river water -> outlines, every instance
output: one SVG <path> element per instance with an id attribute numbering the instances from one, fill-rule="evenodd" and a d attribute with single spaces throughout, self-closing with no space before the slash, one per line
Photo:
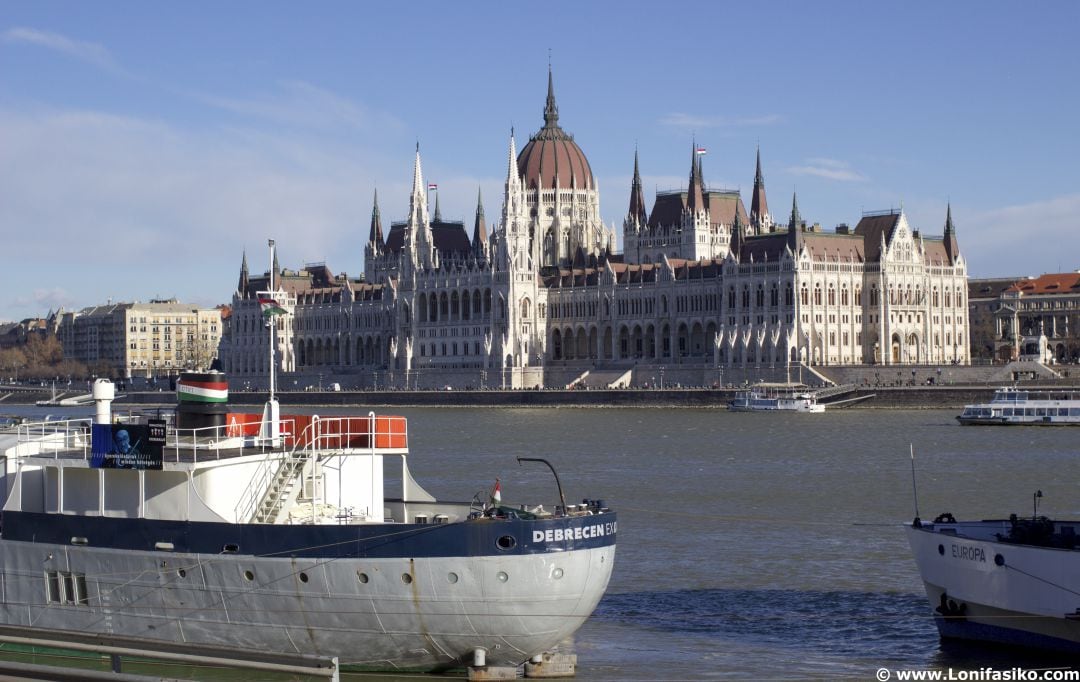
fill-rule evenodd
<path id="1" fill-rule="evenodd" d="M 579 655 L 577 680 L 639 680 L 872 678 L 877 669 L 961 669 L 1061 666 L 1062 660 L 987 647 L 941 643 L 901 526 L 914 516 L 911 453 L 914 447 L 919 509 L 925 519 L 949 510 L 959 518 L 1004 517 L 1010 513 L 1031 514 L 1034 491 L 1042 490 L 1039 513 L 1080 518 L 1080 430 L 1063 427 L 961 427 L 954 422 L 955 410 L 837 410 L 822 414 L 732 413 L 715 409 L 483 409 L 448 407 L 378 410 L 408 416 L 412 475 L 436 497 L 462 500 L 501 481 L 503 501 L 553 504 L 558 499 L 551 472 L 537 464 L 518 465 L 516 456 L 545 457 L 558 469 L 569 502 L 601 497 L 619 513 L 619 535 L 613 579 L 595 614 L 565 647 Z M 323 415 L 351 411 L 328 407 Z"/>

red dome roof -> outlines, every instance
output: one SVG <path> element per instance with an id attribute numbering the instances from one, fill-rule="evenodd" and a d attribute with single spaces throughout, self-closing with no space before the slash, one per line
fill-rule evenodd
<path id="1" fill-rule="evenodd" d="M 517 158 L 518 171 L 527 189 L 549 189 L 557 187 L 568 189 L 574 184 L 580 189 L 595 189 L 595 183 L 588 160 L 571 135 L 562 130 L 558 123 L 558 110 L 554 97 L 551 73 L 549 70 L 548 96 L 544 113 L 545 124 L 543 128 L 532 136 Z"/>

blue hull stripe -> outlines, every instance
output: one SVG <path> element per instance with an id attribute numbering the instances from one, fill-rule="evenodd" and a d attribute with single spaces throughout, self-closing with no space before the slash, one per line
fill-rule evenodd
<path id="1" fill-rule="evenodd" d="M 953 620 L 935 616 L 937 626 L 941 637 L 992 642 L 1015 646 L 1075 654 L 1080 654 L 1080 642 L 1073 641 L 1022 630 L 968 621 Z"/>
<path id="2" fill-rule="evenodd" d="M 155 550 L 156 543 L 172 543 L 174 552 L 216 554 L 228 551 L 243 555 L 322 558 L 470 557 L 532 554 L 614 546 L 616 538 L 616 514 L 612 512 L 591 516 L 540 520 L 488 519 L 447 524 L 272 525 L 268 524 L 240 524 L 99 517 L 8 511 L 2 514 L 2 536 L 4 540 L 67 545 L 75 538 L 85 538 L 87 546 L 126 550 Z"/>

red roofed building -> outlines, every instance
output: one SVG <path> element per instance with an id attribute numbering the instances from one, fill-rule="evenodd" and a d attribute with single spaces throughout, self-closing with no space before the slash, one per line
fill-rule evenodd
<path id="1" fill-rule="evenodd" d="M 1037 277 L 1017 280 L 1000 292 L 994 314 L 996 339 L 995 348 L 997 357 L 1001 359 L 1030 359 L 1052 363 L 1080 363 L 1080 272 L 1047 274 Z"/>

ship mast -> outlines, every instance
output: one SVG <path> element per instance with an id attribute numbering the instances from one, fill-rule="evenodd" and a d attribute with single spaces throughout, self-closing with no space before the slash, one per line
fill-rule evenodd
<path id="1" fill-rule="evenodd" d="M 281 312 L 279 303 L 275 291 L 275 271 L 276 267 L 275 246 L 275 240 L 270 239 L 268 243 L 270 254 L 270 263 L 268 285 L 264 298 L 260 292 L 260 307 L 263 307 L 263 299 L 270 308 L 263 310 L 262 314 L 270 330 L 269 343 L 269 395 L 263 411 L 260 433 L 261 438 L 273 447 L 278 447 L 280 443 L 280 412 L 278 402 L 275 397 L 276 387 L 276 366 L 275 357 L 277 314 Z"/>

